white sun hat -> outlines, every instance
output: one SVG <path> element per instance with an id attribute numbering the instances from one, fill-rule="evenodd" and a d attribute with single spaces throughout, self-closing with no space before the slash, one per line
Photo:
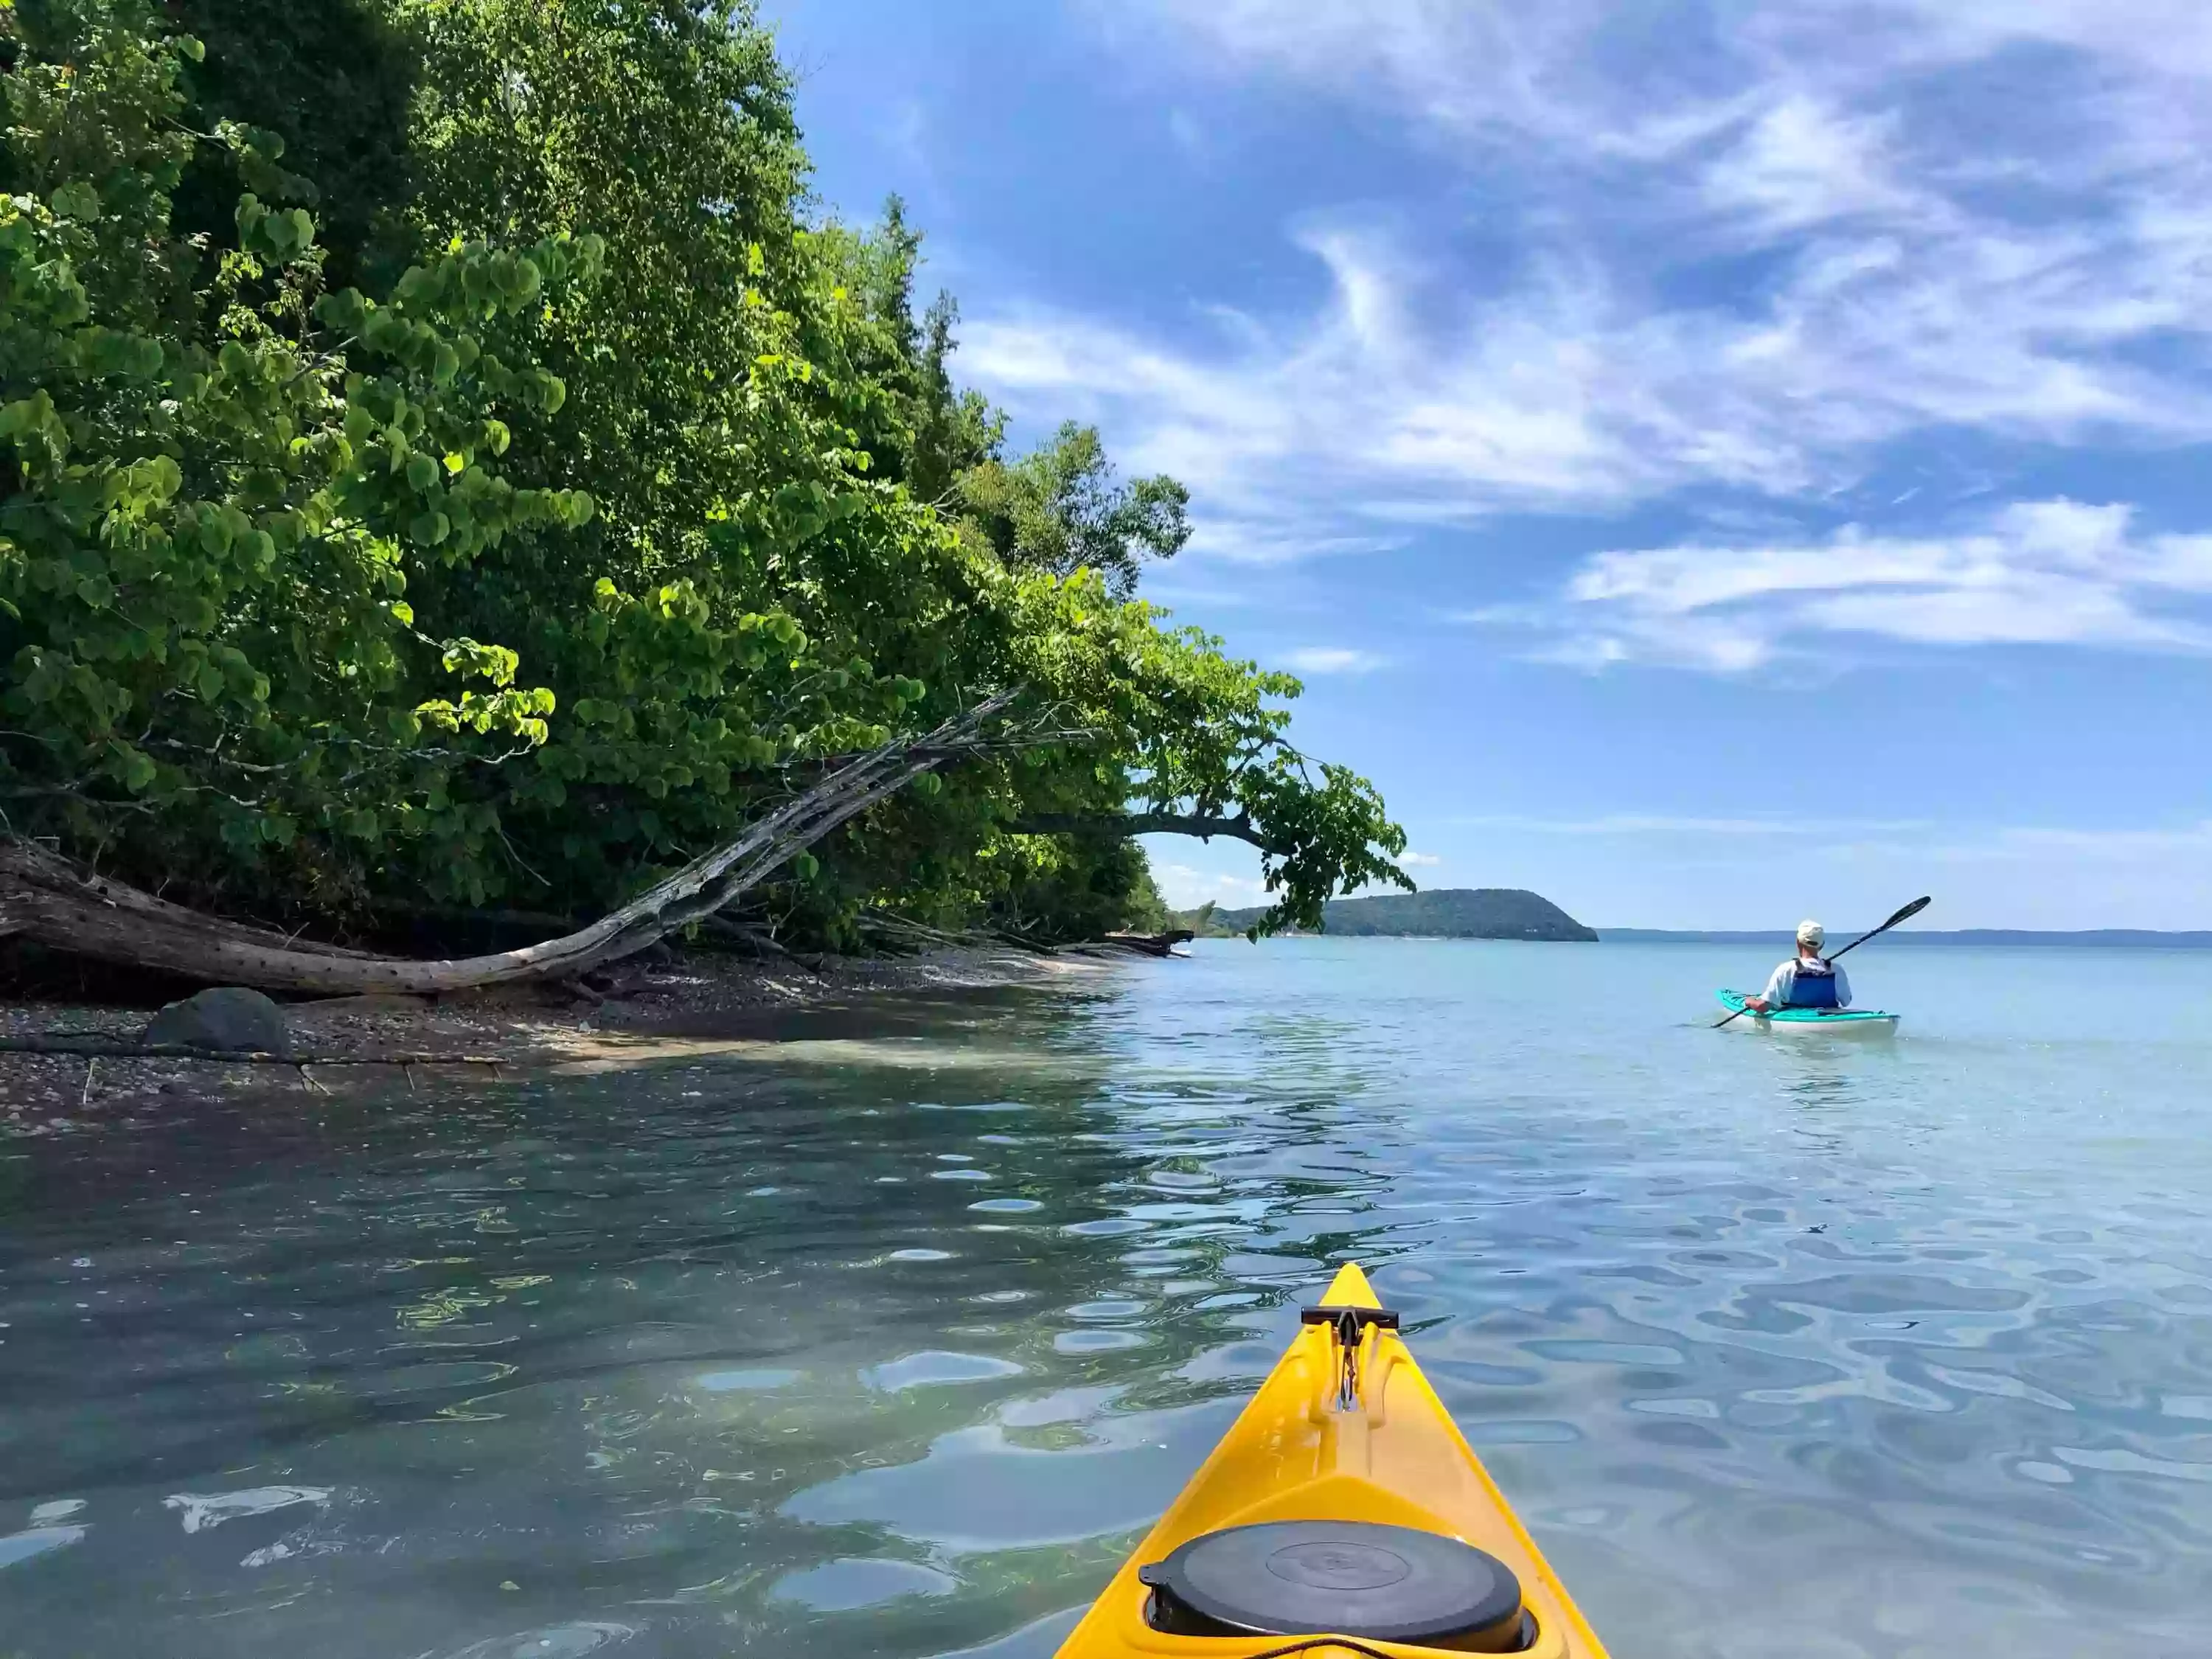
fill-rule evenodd
<path id="1" fill-rule="evenodd" d="M 1817 950 L 1825 941 L 1825 929 L 1818 921 L 1808 919 L 1798 924 L 1796 936 L 1800 944 Z"/>

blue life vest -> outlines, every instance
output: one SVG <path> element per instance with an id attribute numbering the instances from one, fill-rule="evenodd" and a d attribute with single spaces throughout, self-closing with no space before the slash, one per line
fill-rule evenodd
<path id="1" fill-rule="evenodd" d="M 1825 965 L 1816 968 L 1801 960 L 1796 964 L 1785 1006 L 1792 1008 L 1836 1009 L 1841 1006 L 1834 971 Z"/>

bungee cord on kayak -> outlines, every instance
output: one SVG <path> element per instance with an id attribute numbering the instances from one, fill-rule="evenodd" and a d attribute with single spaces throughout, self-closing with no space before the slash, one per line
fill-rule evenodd
<path id="1" fill-rule="evenodd" d="M 1400 1320 L 1396 1311 L 1381 1307 L 1322 1304 L 1301 1310 L 1301 1324 L 1330 1326 L 1343 1364 L 1338 1395 L 1338 1410 L 1348 1412 L 1357 1408 L 1359 1397 L 1358 1349 L 1364 1332 L 1370 1328 L 1395 1331 L 1399 1328 Z"/>

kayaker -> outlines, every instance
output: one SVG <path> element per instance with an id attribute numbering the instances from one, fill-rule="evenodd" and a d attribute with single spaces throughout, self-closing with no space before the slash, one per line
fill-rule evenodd
<path id="1" fill-rule="evenodd" d="M 1797 955 L 1777 966 L 1762 995 L 1747 1000 L 1747 1007 L 1761 1014 L 1782 1008 L 1847 1008 L 1852 995 L 1847 977 L 1842 969 L 1825 960 L 1820 954 L 1826 931 L 1818 921 L 1806 920 L 1796 928 Z"/>

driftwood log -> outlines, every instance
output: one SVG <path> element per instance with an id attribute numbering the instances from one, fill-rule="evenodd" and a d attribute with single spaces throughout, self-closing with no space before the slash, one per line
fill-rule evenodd
<path id="1" fill-rule="evenodd" d="M 646 949 L 669 933 L 709 917 L 814 842 L 918 777 L 952 760 L 994 745 L 987 734 L 1018 695 L 1011 690 L 992 697 L 923 737 L 892 742 L 835 769 L 806 790 L 750 824 L 740 836 L 705 855 L 586 928 L 520 949 L 459 960 L 410 960 L 298 940 L 292 936 L 213 918 L 93 873 L 45 848 L 22 842 L 0 846 L 0 936 L 16 934 L 59 951 L 131 966 L 170 971 L 201 981 L 292 993 L 437 994 L 494 985 L 571 978 Z"/>
<path id="2" fill-rule="evenodd" d="M 1162 957 L 1180 955 L 1173 947 L 1191 941 L 1195 934 L 1189 929 L 1176 929 L 1156 935 L 1145 935 L 1119 933 L 1106 934 L 1103 943 L 1144 955 Z"/>

